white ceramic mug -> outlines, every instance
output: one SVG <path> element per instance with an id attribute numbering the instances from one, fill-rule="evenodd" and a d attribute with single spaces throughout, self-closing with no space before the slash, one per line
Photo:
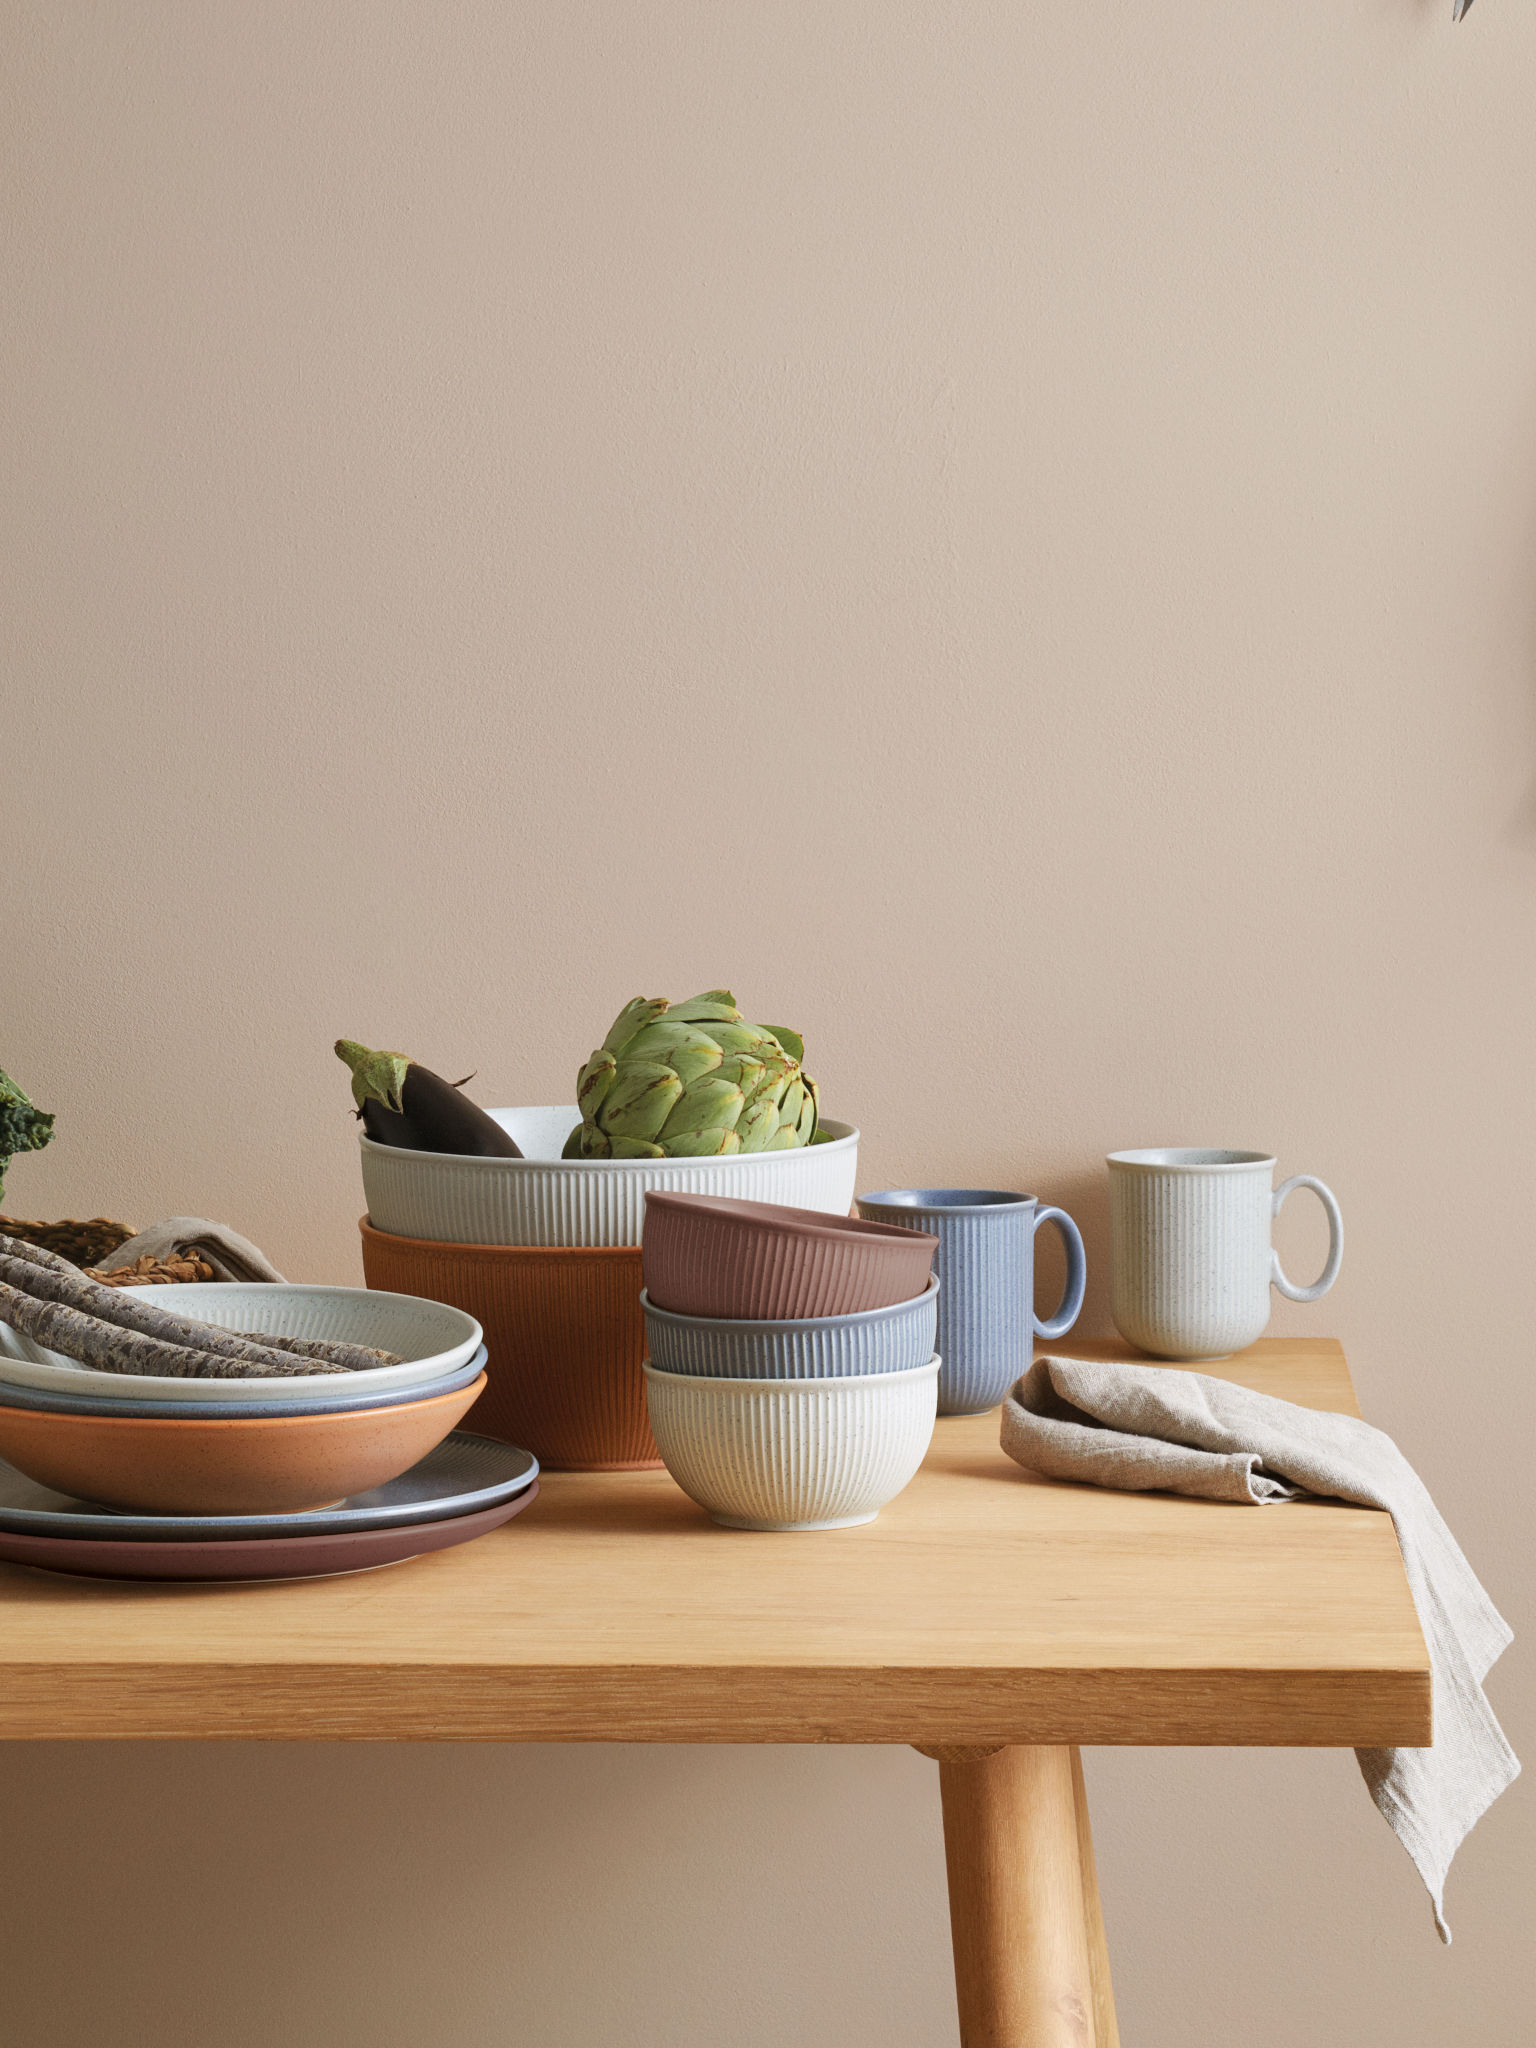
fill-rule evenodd
<path id="1" fill-rule="evenodd" d="M 1292 1301 L 1313 1301 L 1325 1294 L 1338 1275 L 1342 1253 L 1342 1220 L 1336 1197 L 1319 1179 L 1299 1174 L 1273 1189 L 1274 1157 L 1259 1152 L 1192 1148 L 1155 1148 L 1110 1153 L 1111 1305 L 1115 1325 L 1128 1342 L 1156 1357 L 1195 1361 L 1225 1357 L 1255 1341 L 1269 1324 L 1271 1285 Z M 1272 1246 L 1272 1220 L 1291 1191 L 1302 1186 L 1315 1191 L 1327 1212 L 1331 1242 L 1322 1274 L 1308 1287 L 1289 1281 Z"/>

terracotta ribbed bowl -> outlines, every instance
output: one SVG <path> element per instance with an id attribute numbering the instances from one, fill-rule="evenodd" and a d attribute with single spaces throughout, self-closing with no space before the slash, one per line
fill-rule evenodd
<path id="1" fill-rule="evenodd" d="M 476 1431 L 532 1450 L 545 1468 L 586 1470 L 645 1469 L 661 1464 L 647 1416 L 644 1382 L 645 1327 L 640 1305 L 641 1255 L 638 1246 L 564 1247 L 454 1244 L 398 1236 L 375 1229 L 366 1217 L 361 1222 L 364 1272 L 369 1286 L 424 1296 L 463 1308 L 483 1325 L 488 1354 L 488 1384 L 469 1422 Z"/>
<path id="2" fill-rule="evenodd" d="M 930 1280 L 937 1240 L 897 1227 L 762 1203 L 700 1196 L 653 1193 L 647 1199 L 642 1244 L 645 1288 L 652 1304 L 673 1313 L 700 1317 L 761 1320 L 841 1316 L 890 1306 L 920 1296 Z"/>
<path id="3" fill-rule="evenodd" d="M 457 1390 L 421 1401 L 383 1408 L 315 1414 L 189 1420 L 0 1408 L 0 1456 L 33 1481 L 84 1500 L 147 1513 L 196 1516 L 304 1512 L 382 1485 L 417 1463 L 449 1434 L 483 1391 L 484 1376 Z"/>

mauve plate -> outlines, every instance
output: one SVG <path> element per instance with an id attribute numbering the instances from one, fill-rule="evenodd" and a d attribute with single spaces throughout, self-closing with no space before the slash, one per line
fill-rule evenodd
<path id="1" fill-rule="evenodd" d="M 95 1579 L 181 1581 L 265 1581 L 328 1576 L 366 1570 L 466 1543 L 509 1521 L 539 1496 L 536 1480 L 513 1498 L 476 1512 L 406 1527 L 364 1529 L 342 1534 L 265 1537 L 235 1541 L 111 1541 L 0 1531 L 0 1562 Z"/>
<path id="2" fill-rule="evenodd" d="M 0 1459 L 0 1533 L 91 1541 L 209 1543 L 275 1538 L 308 1539 L 368 1530 L 414 1528 L 496 1507 L 528 1488 L 538 1476 L 538 1460 L 519 1448 L 463 1430 L 452 1432 L 429 1454 L 401 1476 L 331 1507 L 299 1513 L 216 1517 L 162 1516 L 113 1511 L 40 1485 Z"/>
<path id="3" fill-rule="evenodd" d="M 345 1394 L 337 1393 L 308 1400 L 186 1401 L 140 1400 L 98 1394 L 76 1395 L 4 1382 L 5 1359 L 0 1358 L 0 1406 L 52 1413 L 119 1416 L 145 1420 L 227 1420 L 280 1418 L 399 1406 L 444 1395 L 470 1384 L 486 1368 L 487 1348 L 482 1344 L 468 1363 L 434 1379 L 383 1392 Z M 346 1383 L 326 1375 L 325 1385 L 341 1385 Z M 132 1375 L 122 1375 L 124 1388 L 132 1386 Z"/>

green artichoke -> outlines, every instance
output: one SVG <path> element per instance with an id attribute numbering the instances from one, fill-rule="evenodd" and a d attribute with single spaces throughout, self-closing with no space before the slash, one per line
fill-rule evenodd
<path id="1" fill-rule="evenodd" d="M 681 1003 L 639 998 L 629 1002 L 578 1077 L 578 1103 L 583 1117 L 563 1148 L 565 1158 L 651 1158 L 719 1155 L 803 1147 L 815 1140 L 818 1113 L 816 1085 L 802 1070 L 803 1043 L 795 1031 L 746 1023 L 730 991 L 713 990 Z"/>
<path id="2" fill-rule="evenodd" d="M 0 1069 L 0 1195 L 3 1195 L 4 1175 L 11 1156 L 18 1152 L 41 1149 L 52 1137 L 54 1115 L 37 1110 L 19 1086 Z"/>

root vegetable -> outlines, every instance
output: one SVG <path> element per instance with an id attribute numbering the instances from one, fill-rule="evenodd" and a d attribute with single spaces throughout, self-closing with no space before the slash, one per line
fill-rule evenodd
<path id="1" fill-rule="evenodd" d="M 232 1331 L 163 1309 L 144 1297 L 95 1280 L 54 1256 L 0 1233 L 0 1279 L 35 1297 L 60 1303 L 117 1326 L 229 1359 L 271 1360 L 273 1374 L 292 1374 L 292 1358 L 320 1361 L 345 1370 L 363 1370 L 400 1363 L 399 1355 L 373 1348 L 320 1340 L 271 1336 L 264 1333 Z"/>
<path id="2" fill-rule="evenodd" d="M 40 1344 L 91 1368 L 116 1373 L 195 1379 L 241 1379 L 343 1373 L 346 1367 L 288 1357 L 276 1362 L 251 1362 L 223 1357 L 127 1330 L 55 1301 L 45 1300 L 0 1280 L 0 1319 Z"/>

